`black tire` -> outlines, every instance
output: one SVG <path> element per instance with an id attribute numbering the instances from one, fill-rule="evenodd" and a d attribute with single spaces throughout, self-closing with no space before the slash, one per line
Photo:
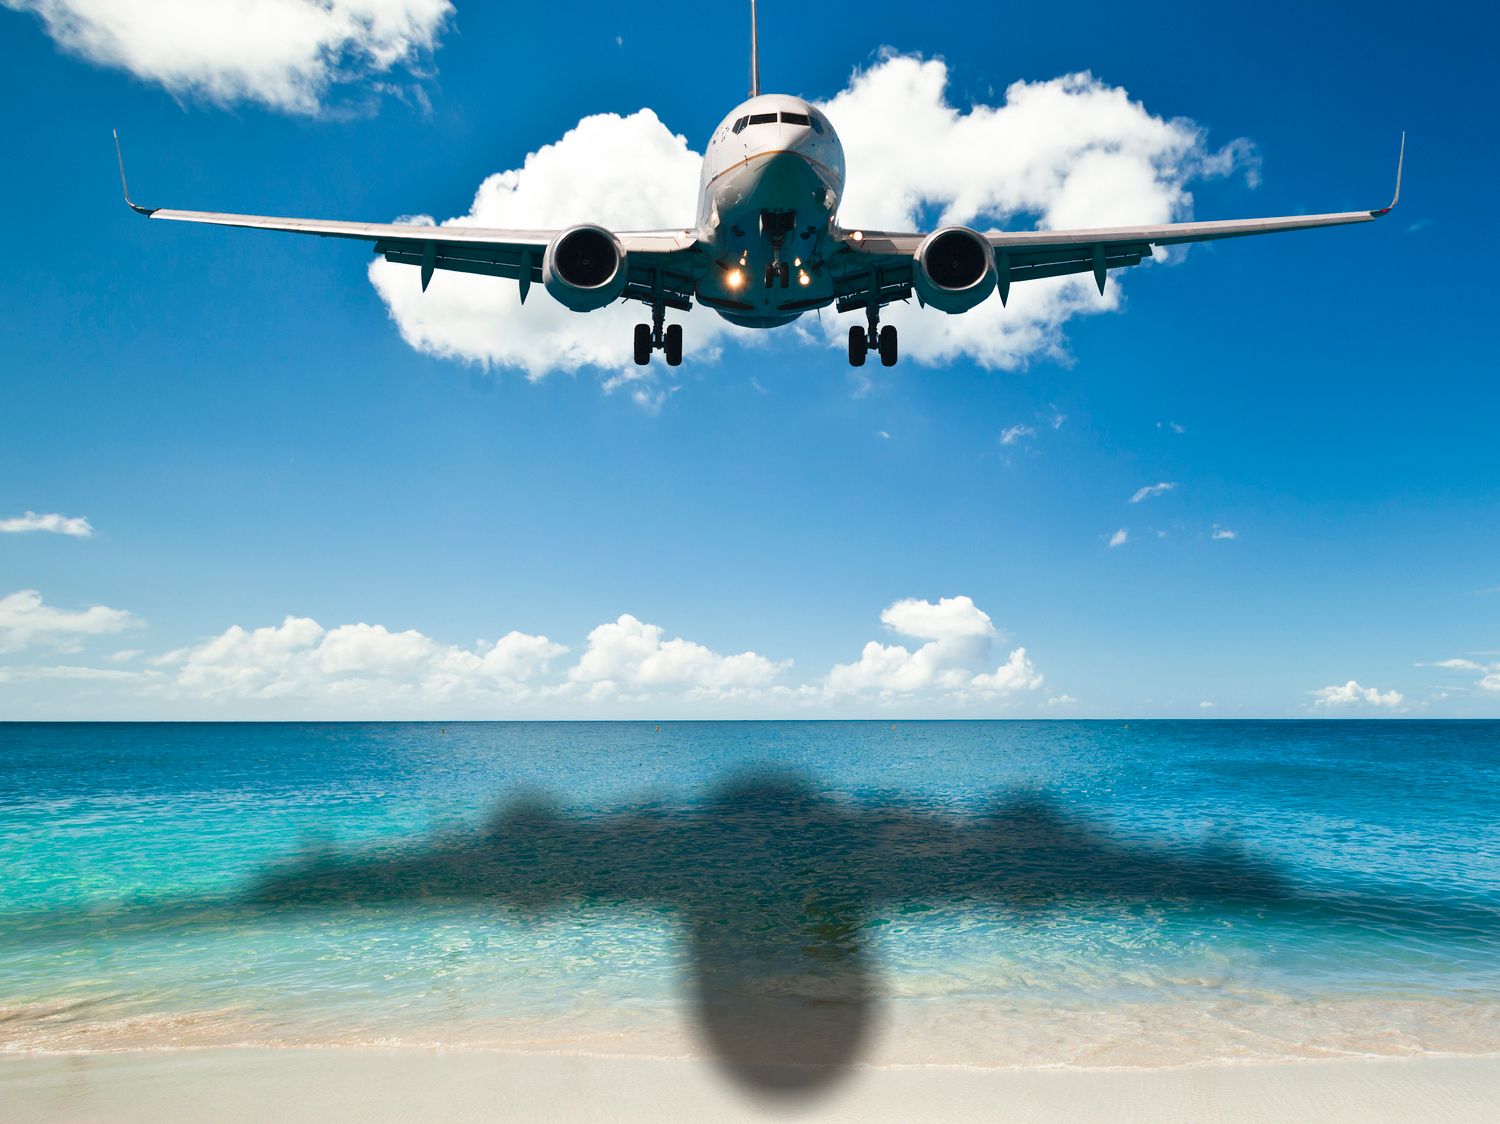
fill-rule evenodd
<path id="1" fill-rule="evenodd" d="M 892 325 L 887 325 L 880 330 L 878 340 L 878 348 L 881 361 L 884 366 L 889 367 L 896 365 L 898 357 L 898 346 L 897 329 Z"/>
<path id="2" fill-rule="evenodd" d="M 681 364 L 683 352 L 683 330 L 680 324 L 672 324 L 665 329 L 664 348 L 666 361 L 669 366 L 675 367 Z"/>
<path id="3" fill-rule="evenodd" d="M 790 287 L 791 268 L 788 263 L 784 262 L 780 264 L 779 270 L 780 284 L 782 289 L 786 289 Z"/>
<path id="4" fill-rule="evenodd" d="M 649 365 L 651 359 L 652 345 L 652 333 L 651 326 L 647 324 L 637 324 L 634 331 L 634 360 L 637 365 Z"/>
<path id="5" fill-rule="evenodd" d="M 848 354 L 850 365 L 854 367 L 862 367 L 865 363 L 868 351 L 868 343 L 865 330 L 857 326 L 850 326 L 849 333 Z"/>

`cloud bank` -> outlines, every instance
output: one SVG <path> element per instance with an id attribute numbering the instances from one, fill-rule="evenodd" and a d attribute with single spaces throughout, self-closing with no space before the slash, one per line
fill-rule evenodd
<path id="1" fill-rule="evenodd" d="M 1155 117 L 1126 93 L 1084 73 L 1009 87 L 1001 104 L 958 109 L 948 101 L 949 71 L 943 62 L 887 53 L 823 105 L 846 145 L 849 185 L 839 218 L 847 226 L 918 231 L 946 221 L 988 228 L 1083 227 L 1173 221 L 1191 214 L 1191 182 L 1253 166 L 1253 154 L 1242 140 L 1214 152 L 1192 121 Z M 594 115 L 514 168 L 486 178 L 467 214 L 451 220 L 456 225 L 549 229 L 589 220 L 617 230 L 686 228 L 693 224 L 701 156 L 648 109 L 631 115 Z M 656 400 L 640 383 L 656 376 L 630 363 L 629 328 L 646 315 L 642 307 L 616 306 L 591 314 L 572 314 L 539 293 L 522 309 L 513 282 L 441 272 L 424 296 L 414 268 L 376 261 L 369 275 L 407 343 L 429 354 L 521 371 L 534 380 L 554 370 L 604 372 L 609 387 L 630 380 L 642 401 Z M 1119 308 L 1119 281 L 1112 277 L 1102 298 L 1089 277 L 1048 279 L 1015 286 L 1007 309 L 995 297 L 966 315 L 954 317 L 897 303 L 885 317 L 901 329 L 904 356 L 938 365 L 964 356 L 988 368 L 1015 368 L 1038 356 L 1064 357 L 1063 326 L 1071 317 Z M 725 338 L 737 334 L 712 313 L 697 309 L 684 320 L 692 359 L 712 361 Z M 821 332 L 808 320 L 803 338 L 842 347 L 847 319 L 824 314 Z"/>
<path id="2" fill-rule="evenodd" d="M 352 624 L 326 630 L 312 619 L 287 616 L 280 625 L 248 630 L 236 625 L 208 641 L 158 657 L 153 663 L 171 671 L 163 690 L 172 696 L 227 701 L 295 699 L 335 706 L 386 707 L 425 706 L 504 695 L 520 702 L 531 696 L 534 682 L 547 673 L 551 661 L 568 650 L 544 637 L 511 632 L 491 645 L 473 651 L 441 643 L 413 630 L 393 632 L 380 625 Z"/>
<path id="3" fill-rule="evenodd" d="M 181 97 L 201 98 L 222 105 L 251 101 L 288 114 L 318 113 L 332 86 L 385 76 L 432 51 L 454 10 L 450 0 L 0 0 L 8 8 L 36 13 L 48 35 L 64 49 L 97 64 L 124 70 Z"/>
<path id="4" fill-rule="evenodd" d="M 309 617 L 287 616 L 278 624 L 249 628 L 236 625 L 199 642 L 143 660 L 135 649 L 103 657 L 112 667 L 40 665 L 0 667 L 0 684 L 65 681 L 87 690 L 118 690 L 117 700 L 133 700 L 164 714 L 339 717 L 587 717 L 674 713 L 844 713 L 876 707 L 984 713 L 1001 710 L 1040 689 L 1044 679 L 1021 646 L 996 655 L 1001 633 L 967 595 L 931 601 L 910 599 L 894 602 L 880 616 L 888 632 L 923 642 L 914 647 L 870 641 L 855 661 L 800 681 L 792 677 L 793 661 L 748 651 L 725 654 L 625 613 L 590 630 L 578 652 L 545 636 L 512 631 L 493 642 L 462 648 L 414 631 L 358 622 L 327 628 Z M 75 614 L 47 607 L 33 590 L 0 599 L 0 651 L 16 651 L 42 643 L 76 649 L 83 638 L 114 632 L 138 622 L 127 613 L 98 606 Z"/>

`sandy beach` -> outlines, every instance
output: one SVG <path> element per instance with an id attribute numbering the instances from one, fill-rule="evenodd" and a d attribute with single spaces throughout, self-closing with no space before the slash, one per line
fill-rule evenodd
<path id="1" fill-rule="evenodd" d="M 759 1100 L 728 1084 L 711 1063 L 475 1052 L 353 1049 L 235 1049 L 7 1057 L 0 1060 L 0 1120 L 20 1122 L 128 1122 L 305 1120 L 323 1122 L 640 1120 L 861 1120 L 1112 1121 L 1120 1124 L 1322 1122 L 1475 1122 L 1500 1120 L 1500 1057 L 1383 1059 L 1205 1066 L 1173 1069 L 971 1070 L 938 1067 L 853 1069 L 827 1092 L 809 1100 Z"/>

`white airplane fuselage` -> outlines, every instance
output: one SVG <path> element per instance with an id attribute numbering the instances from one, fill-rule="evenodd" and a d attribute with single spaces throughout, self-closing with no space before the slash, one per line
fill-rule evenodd
<path id="1" fill-rule="evenodd" d="M 834 299 L 833 281 L 824 265 L 830 233 L 844 188 L 845 166 L 843 147 L 825 115 L 804 100 L 788 95 L 761 95 L 739 105 L 715 131 L 705 151 L 698 219 L 699 228 L 718 265 L 699 284 L 697 299 L 735 325 L 768 328 L 789 323 L 808 310 L 829 305 Z"/>

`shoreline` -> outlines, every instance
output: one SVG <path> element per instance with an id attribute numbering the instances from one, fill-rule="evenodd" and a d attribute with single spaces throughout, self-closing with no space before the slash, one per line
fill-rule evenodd
<path id="1" fill-rule="evenodd" d="M 0 1121 L 135 1122 L 214 1120 L 219 1124 L 269 1119 L 319 1121 L 441 1120 L 445 1121 L 603 1119 L 646 1122 L 667 1119 L 762 1120 L 792 1117 L 808 1120 L 918 1119 L 1039 1121 L 1108 1120 L 1131 1124 L 1219 1121 L 1254 1124 L 1309 1118 L 1325 1122 L 1488 1122 L 1500 1117 L 1500 1056 L 1310 1059 L 1294 1061 L 1209 1063 L 1165 1069 L 1048 1067 L 981 1070 L 955 1066 L 854 1066 L 836 1073 L 824 1089 L 797 1094 L 769 1093 L 736 1084 L 715 1064 L 699 1059 L 660 1060 L 452 1049 L 317 1047 L 178 1047 L 85 1054 L 0 1054 Z"/>
<path id="2" fill-rule="evenodd" d="M 73 1003 L 0 1003 L 0 1057 L 83 1057 L 220 1050 L 445 1052 L 533 1057 L 569 1056 L 644 1062 L 735 1060 L 739 1063 L 813 1060 L 842 1068 L 974 1071 L 1152 1072 L 1230 1065 L 1270 1065 L 1317 1061 L 1500 1057 L 1500 998 L 1313 998 L 1251 1001 L 1239 998 L 1136 1002 L 1070 1007 L 1020 1003 L 987 997 L 886 1001 L 868 1006 L 852 1031 L 842 1009 L 813 1006 L 812 1013 L 833 1011 L 831 1023 L 804 1023 L 779 1010 L 768 1015 L 767 1034 L 725 1038 L 689 1003 L 491 1019 L 474 1017 L 409 1025 L 320 1026 L 299 1021 L 295 1012 L 245 1007 L 107 1014 L 96 1008 L 79 1020 Z M 788 1045 L 788 1035 L 831 1032 L 851 1035 L 841 1050 L 808 1054 Z"/>
<path id="3" fill-rule="evenodd" d="M 612 1052 L 569 1049 L 526 1048 L 510 1045 L 385 1041 L 353 1042 L 342 1041 L 306 1042 L 249 1041 L 224 1043 L 59 1047 L 0 1047 L 0 1066 L 11 1062 L 188 1056 L 208 1054 L 324 1055 L 455 1056 L 574 1060 L 582 1064 L 594 1062 L 715 1067 L 719 1059 L 701 1050 L 680 1054 Z M 1250 1056 L 1206 1058 L 1190 1061 L 1143 1063 L 1018 1062 L 990 1064 L 956 1061 L 857 1061 L 834 1067 L 841 1073 L 949 1072 L 983 1074 L 1025 1073 L 1132 1074 L 1172 1073 L 1221 1069 L 1249 1069 L 1391 1062 L 1500 1062 L 1499 1048 L 1484 1052 L 1449 1052 L 1428 1050 L 1411 1053 L 1353 1052 L 1296 1056 Z"/>

